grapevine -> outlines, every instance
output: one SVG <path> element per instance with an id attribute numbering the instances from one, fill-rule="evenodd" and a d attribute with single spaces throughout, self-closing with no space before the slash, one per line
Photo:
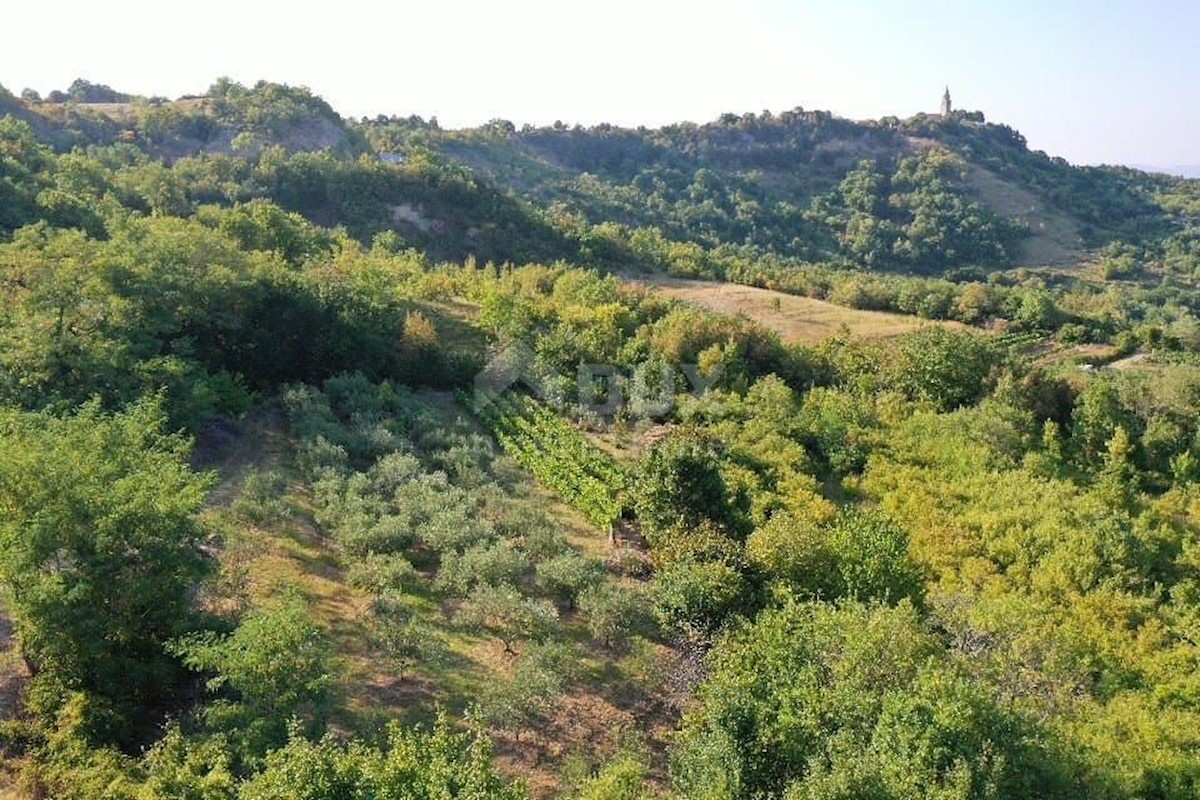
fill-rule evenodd
<path id="1" fill-rule="evenodd" d="M 505 451 L 598 527 L 609 529 L 621 517 L 627 477 L 618 464 L 588 441 L 586 437 L 552 411 L 529 396 L 510 392 L 502 395 L 478 393 L 473 398 L 461 392 L 458 397 L 489 429 Z"/>

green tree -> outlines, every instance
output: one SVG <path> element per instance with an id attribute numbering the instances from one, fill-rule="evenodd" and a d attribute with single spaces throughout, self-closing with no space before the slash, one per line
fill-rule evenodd
<path id="1" fill-rule="evenodd" d="M 832 528 L 829 538 L 830 548 L 836 560 L 843 590 L 846 596 L 861 600 L 873 599 L 895 604 L 906 598 L 919 602 L 923 594 L 923 581 L 920 571 L 908 556 L 908 535 L 885 517 L 869 511 L 850 509 L 842 512 Z"/>
<path id="2" fill-rule="evenodd" d="M 678 561 L 657 572 L 649 589 L 649 597 L 659 621 L 669 629 L 679 631 L 698 640 L 710 639 L 737 612 L 748 604 L 749 586 L 744 576 L 738 569 L 723 561 Z"/>
<path id="3" fill-rule="evenodd" d="M 619 648 L 625 645 L 632 634 L 644 626 L 649 617 L 649 609 L 642 591 L 612 582 L 605 582 L 589 587 L 579 597 L 579 608 L 587 617 L 588 626 L 593 636 L 609 648 Z"/>
<path id="4" fill-rule="evenodd" d="M 378 648 L 396 672 L 397 677 L 403 679 L 418 664 L 436 664 L 446 657 L 449 651 L 446 642 L 434 628 L 405 612 L 401 601 L 392 596 L 384 596 L 376 599 L 372 604 L 368 626 Z"/>
<path id="5" fill-rule="evenodd" d="M 1086 465 L 1096 465 L 1101 462 L 1109 444 L 1119 428 L 1125 429 L 1127 437 L 1140 434 L 1135 416 L 1125 407 L 1114 379 L 1106 377 L 1099 377 L 1090 381 L 1076 399 L 1072 415 L 1072 443 Z"/>
<path id="6" fill-rule="evenodd" d="M 6 115 L 0 118 L 0 236 L 6 236 L 19 227 L 36 221 L 39 215 L 35 200 L 41 184 L 53 163 L 53 155 L 49 148 L 38 140 L 33 128 L 25 122 Z"/>
<path id="7" fill-rule="evenodd" d="M 0 577 L 22 650 L 36 683 L 29 696 L 38 710 L 52 712 L 68 690 L 82 690 L 105 698 L 129 724 L 140 722 L 131 715 L 165 708 L 172 700 L 181 675 L 176 661 L 165 652 L 166 642 L 196 626 L 189 599 L 198 582 L 211 572 L 211 563 L 201 549 L 204 533 L 196 517 L 209 480 L 192 472 L 186 464 L 187 441 L 164 433 L 160 401 L 151 398 L 112 415 L 92 403 L 67 418 L 0 410 Z"/>
<path id="8" fill-rule="evenodd" d="M 606 763 L 593 775 L 586 780 L 571 796 L 575 800 L 639 800 L 651 796 L 645 783 L 649 770 L 645 759 L 635 753 L 626 751 L 619 753 Z"/>
<path id="9" fill-rule="evenodd" d="M 323 722 L 334 671 L 332 644 L 300 598 L 289 594 L 274 605 L 250 610 L 231 634 L 197 633 L 183 637 L 172 645 L 189 668 L 210 675 L 206 688 L 225 695 L 206 710 L 209 722 L 218 729 L 228 728 L 243 740 L 243 753 L 252 758 L 283 742 L 289 720 L 302 716 L 319 725 Z"/>
<path id="10" fill-rule="evenodd" d="M 791 513 L 783 512 L 775 515 L 747 539 L 746 552 L 749 562 L 769 578 L 787 583 L 796 591 L 815 598 L 833 599 L 841 595 L 842 589 L 837 560 L 829 544 L 826 530 L 817 522 Z"/>
<path id="11" fill-rule="evenodd" d="M 497 728 L 511 730 L 519 739 L 520 731 L 548 712 L 558 699 L 579 676 L 582 670 L 579 653 L 573 645 L 563 642 L 538 642 L 527 647 L 517 661 L 511 677 L 490 682 L 482 691 L 472 713 L 480 719 Z"/>
<path id="12" fill-rule="evenodd" d="M 1137 474 L 1132 462 L 1133 446 L 1126 428 L 1118 426 L 1108 444 L 1096 486 L 1096 490 L 1104 499 L 1115 507 L 1130 508 L 1136 496 L 1137 490 Z"/>
<path id="13" fill-rule="evenodd" d="M 582 594 L 602 582 L 604 578 L 604 564 L 598 559 L 571 551 L 550 558 L 537 564 L 536 575 L 539 588 L 564 602 L 569 610 L 573 610 Z"/>
<path id="14" fill-rule="evenodd" d="M 950 331 L 939 326 L 928 326 L 899 339 L 895 356 L 888 368 L 888 381 L 897 389 L 915 399 L 929 401 L 942 410 L 949 410 L 974 402 L 984 395 L 988 388 L 987 379 L 994 361 L 989 341 L 979 334 Z"/>
<path id="15" fill-rule="evenodd" d="M 653 534 L 676 527 L 693 528 L 708 522 L 741 528 L 740 521 L 733 507 L 720 471 L 720 458 L 716 443 L 708 440 L 696 431 L 682 431 L 657 444 L 644 459 L 634 491 L 638 518 L 645 527 L 653 545 Z"/>
<path id="16" fill-rule="evenodd" d="M 517 583 L 529 567 L 529 563 L 521 552 L 505 539 L 477 544 L 461 552 L 454 550 L 443 553 L 435 585 L 440 590 L 456 596 L 466 596 L 474 587 L 482 585 L 511 585 Z"/>
<path id="17" fill-rule="evenodd" d="M 523 595 L 513 586 L 480 584 L 470 594 L 459 607 L 457 619 L 461 625 L 494 634 L 503 644 L 506 653 L 515 654 L 514 644 L 521 638 L 544 639 L 558 618 L 557 610 L 550 601 L 530 598 Z"/>
<path id="18" fill-rule="evenodd" d="M 945 662 L 941 645 L 906 602 L 894 608 L 856 604 L 791 603 L 760 615 L 759 620 L 719 644 L 710 657 L 711 676 L 699 690 L 699 704 L 686 720 L 675 763 L 676 784 L 685 797 L 742 798 L 780 796 L 790 787 L 789 797 L 978 798 L 1072 797 L 1078 793 L 1071 766 L 1036 723 Z"/>
<path id="19" fill-rule="evenodd" d="M 906 598 L 919 601 L 923 594 L 923 577 L 907 552 L 908 538 L 897 526 L 875 512 L 846 508 L 831 526 L 823 527 L 810 520 L 779 513 L 747 539 L 747 553 L 752 562 L 768 576 L 784 582 L 802 596 L 831 600 L 846 597 L 895 603 Z"/>

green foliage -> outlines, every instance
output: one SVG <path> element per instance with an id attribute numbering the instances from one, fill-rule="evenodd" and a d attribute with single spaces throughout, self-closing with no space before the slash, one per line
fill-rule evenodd
<path id="1" fill-rule="evenodd" d="M 621 649 L 628 643 L 631 637 L 645 627 L 649 620 L 650 608 L 643 591 L 611 583 L 602 583 L 590 587 L 580 594 L 578 601 L 579 610 L 587 616 L 589 630 L 596 639 L 610 649 Z"/>
<path id="2" fill-rule="evenodd" d="M 900 161 L 891 177 L 880 172 L 877 164 L 866 160 L 845 175 L 835 194 L 815 201 L 812 215 L 830 228 L 843 253 L 854 262 L 872 268 L 906 267 L 931 270 L 966 264 L 1005 264 L 1009 258 L 1008 249 L 1023 231 L 1016 225 L 991 213 L 971 198 L 965 188 L 966 163 L 944 149 L 935 149 Z"/>
<path id="3" fill-rule="evenodd" d="M 811 390 L 805 395 L 800 411 L 801 425 L 806 434 L 805 438 L 834 474 L 841 475 L 861 471 L 866 462 L 871 431 L 877 424 L 871 409 L 851 393 L 819 387 Z"/>
<path id="4" fill-rule="evenodd" d="M 249 88 L 222 77 L 208 90 L 208 98 L 218 121 L 240 123 L 244 129 L 257 133 L 278 135 L 289 126 L 312 116 L 338 121 L 337 115 L 327 103 L 303 87 L 294 87 L 262 81 Z"/>
<path id="5" fill-rule="evenodd" d="M 29 692 L 40 712 L 52 714 L 71 690 L 94 694 L 99 705 L 111 705 L 115 740 L 127 745 L 147 714 L 159 712 L 171 703 L 181 678 L 177 664 L 164 650 L 165 643 L 197 625 L 189 599 L 198 582 L 210 572 L 210 561 L 201 549 L 204 533 L 196 518 L 208 480 L 187 468 L 187 441 L 164 433 L 161 403 L 149 398 L 120 413 L 106 414 L 94 402 L 68 417 L 0 411 L 0 541 L 0 578 L 26 661 L 39 687 Z"/>
<path id="6" fill-rule="evenodd" d="M 232 506 L 234 513 L 246 521 L 257 524 L 263 524 L 288 517 L 292 511 L 282 496 L 286 487 L 283 477 L 276 472 L 269 471 L 263 472 L 255 470 L 245 474 L 241 492 Z"/>
<path id="7" fill-rule="evenodd" d="M 420 584 L 420 576 L 410 561 L 401 553 L 376 553 L 372 552 L 354 560 L 349 566 L 346 579 L 353 586 L 377 596 L 381 596 L 393 592 L 408 590 Z"/>
<path id="8" fill-rule="evenodd" d="M 618 465 L 591 444 L 576 430 L 552 412 L 527 395 L 508 393 L 493 397 L 478 392 L 473 400 L 462 398 L 492 431 L 505 451 L 579 510 L 597 527 L 610 528 L 621 515 L 626 478 Z"/>
<path id="9" fill-rule="evenodd" d="M 404 614 L 391 596 L 379 597 L 372 605 L 370 623 L 371 631 L 379 649 L 400 678 L 405 677 L 417 664 L 436 664 L 442 661 L 447 654 L 447 647 L 442 637 L 427 625 Z"/>
<path id="10" fill-rule="evenodd" d="M 18 228 L 36 221 L 40 216 L 37 203 L 38 183 L 52 159 L 51 150 L 38 140 L 31 126 L 9 116 L 0 117 L 0 237 L 6 237 Z"/>
<path id="11" fill-rule="evenodd" d="M 747 554 L 753 564 L 770 577 L 781 581 L 792 590 L 806 596 L 830 600 L 848 598 L 896 603 L 906 598 L 919 603 L 924 591 L 923 576 L 907 552 L 908 537 L 892 523 L 876 513 L 847 508 L 831 526 L 824 527 L 812 521 L 785 514 L 777 515 L 765 526 L 757 530 L 747 541 Z"/>
<path id="12" fill-rule="evenodd" d="M 441 342 L 441 332 L 459 327 L 395 292 L 392 282 L 418 268 L 419 259 L 365 252 L 354 243 L 341 239 L 337 253 L 302 271 L 290 268 L 275 251 L 245 250 L 235 237 L 196 221 L 165 216 L 122 218 L 105 243 L 43 226 L 24 228 L 11 245 L 0 245 L 0 280 L 10 301 L 1 312 L 8 328 L 0 353 L 4 370 L 0 390 L 10 401 L 37 407 L 52 403 L 70 405 L 98 393 L 108 404 L 124 403 L 143 391 L 165 388 L 175 420 L 195 427 L 215 411 L 236 412 L 246 409 L 246 388 L 271 389 L 291 380 L 320 380 L 350 369 L 420 384 L 451 384 L 474 373 L 474 355 L 455 354 Z M 275 220 L 283 213 L 259 204 L 253 212 Z"/>
<path id="13" fill-rule="evenodd" d="M 750 797 L 788 793 L 789 797 L 848 796 L 913 797 L 941 796 L 980 797 L 1073 796 L 1070 773 L 1053 762 L 1056 751 L 1034 721 L 972 685 L 939 658 L 940 646 L 907 603 L 893 609 L 859 605 L 790 604 L 761 614 L 755 624 L 721 642 L 712 654 L 712 676 L 701 691 L 701 705 L 687 718 L 676 770 L 678 786 L 687 797 Z"/>
<path id="14" fill-rule="evenodd" d="M 206 206 L 197 210 L 197 218 L 205 224 L 215 228 L 237 240 L 243 249 L 276 253 L 292 266 L 302 266 L 306 259 L 320 257 L 331 248 L 331 237 L 298 214 L 286 212 L 269 201 L 254 200 L 228 209 L 215 206 Z"/>
<path id="15" fill-rule="evenodd" d="M 299 598 L 287 598 L 272 607 L 256 608 L 247 614 L 232 633 L 224 636 L 208 632 L 189 635 L 176 641 L 172 648 L 192 670 L 211 675 L 206 684 L 210 692 L 220 692 L 234 699 L 209 707 L 208 720 L 218 729 L 229 727 L 245 740 L 248 754 L 260 756 L 270 747 L 282 744 L 288 721 L 294 717 L 303 716 L 317 723 L 322 721 L 334 667 L 332 645 Z"/>
<path id="16" fill-rule="evenodd" d="M 829 540 L 829 534 L 819 523 L 791 514 L 777 514 L 765 525 L 756 530 L 746 541 L 746 551 L 749 561 L 770 578 L 784 582 L 794 590 L 816 598 L 834 599 L 842 595 L 844 588 L 839 569 L 840 565 Z"/>
<path id="17" fill-rule="evenodd" d="M 583 594 L 593 589 L 604 580 L 604 565 L 596 558 L 569 552 L 539 562 L 536 567 L 537 583 L 542 590 L 566 603 L 568 609 L 573 609 Z"/>
<path id="18" fill-rule="evenodd" d="M 383 749 L 357 744 L 344 748 L 330 737 L 314 743 L 294 736 L 285 747 L 269 755 L 263 772 L 244 784 L 237 795 L 242 800 L 451 800 L 517 800 L 525 796 L 524 791 L 503 781 L 491 766 L 489 742 L 453 732 L 446 718 L 441 716 L 429 734 L 393 726 Z"/>
<path id="19" fill-rule="evenodd" d="M 1121 402 L 1115 382 L 1107 379 L 1091 381 L 1078 396 L 1072 416 L 1073 429 L 1072 440 L 1084 459 L 1093 462 L 1099 459 L 1118 429 L 1137 430 L 1133 417 Z"/>
<path id="20" fill-rule="evenodd" d="M 1069 797 L 1079 790 L 1060 766 L 1049 762 L 1053 755 L 1030 721 L 1004 708 L 969 681 L 951 673 L 927 670 L 919 676 L 912 692 L 887 697 L 869 744 L 841 743 L 806 776 L 790 784 L 786 798 L 870 797 L 903 798 L 944 797 L 948 798 L 1007 797 Z"/>
<path id="21" fill-rule="evenodd" d="M 829 545 L 837 564 L 844 594 L 849 597 L 861 600 L 876 599 L 888 602 L 897 602 L 905 598 L 919 602 L 923 591 L 923 580 L 919 569 L 910 560 L 907 549 L 908 536 L 890 521 L 877 514 L 849 509 L 841 514 L 830 532 Z"/>
<path id="22" fill-rule="evenodd" d="M 461 132 L 418 119 L 346 123 L 307 89 L 220 80 L 207 98 L 173 102 L 127 96 L 82 80 L 46 100 L 1 94 L 0 186 L 0 576 L 30 681 L 23 698 L 30 714 L 0 732 L 32 795 L 75 797 L 518 797 L 492 773 L 486 746 L 439 725 L 431 735 L 396 729 L 369 744 L 354 710 L 328 708 L 335 665 L 312 610 L 291 599 L 260 603 L 228 632 L 197 620 L 211 548 L 284 532 L 308 506 L 370 610 L 337 638 L 365 633 L 380 664 L 427 695 L 457 684 L 461 639 L 427 611 L 452 608 L 465 629 L 497 636 L 511 655 L 511 674 L 480 682 L 475 717 L 519 737 L 576 689 L 606 694 L 609 675 L 564 641 L 592 634 L 589 656 L 638 647 L 639 674 L 664 671 L 650 616 L 680 645 L 665 703 L 693 702 L 673 756 L 675 784 L 684 797 L 1187 797 L 1196 794 L 1199 545 L 1200 391 L 1191 352 L 1200 348 L 1200 241 L 1196 184 L 1114 168 L 1078 168 L 1029 150 L 1020 134 L 971 114 L 858 123 L 800 110 L 633 131 L 608 126 L 519 130 L 504 120 Z M 555 260 L 732 280 L 852 306 L 1003 329 L 992 337 L 931 326 L 895 340 L 789 348 L 760 324 L 680 304 L 591 270 L 505 263 Z M 400 385 L 465 388 L 495 345 L 529 342 L 529 374 L 557 404 L 597 400 L 571 383 L 581 362 L 618 366 L 619 413 L 586 420 L 619 449 L 649 444 L 634 467 L 619 465 L 567 419 L 523 395 L 478 399 L 475 423 Z M 296 442 L 295 462 L 247 472 L 232 508 L 209 511 L 223 533 L 209 545 L 198 521 L 206 480 L 188 471 L 180 426 L 203 436 L 200 460 L 222 464 L 214 415 L 237 416 L 278 390 Z M 995 183 L 1034 198 L 1097 249 L 1085 275 L 1057 269 L 1001 271 L 1029 231 L 985 206 Z M 577 553 L 520 489 L 524 477 L 486 435 L 601 529 L 635 513 L 651 553 L 624 547 L 601 564 Z M 579 789 L 580 796 L 643 796 L 648 766 L 622 754 Z M 1104 342 L 1139 359 L 1083 372 L 1068 365 Z M 331 710 L 348 743 L 310 739 Z M 207 697 L 188 691 L 181 658 L 211 682 Z M 685 363 L 710 390 L 686 397 Z M 665 436 L 630 421 L 643 415 L 665 423 Z M 86 105 L 122 102 L 120 121 Z M 711 646 L 706 672 L 686 655 Z"/>
<path id="23" fill-rule="evenodd" d="M 524 596 L 512 586 L 480 584 L 466 598 L 458 608 L 457 621 L 463 626 L 492 634 L 502 642 L 507 653 L 515 653 L 514 644 L 521 638 L 543 639 L 549 635 L 558 619 L 558 612 L 550 602 Z"/>
<path id="24" fill-rule="evenodd" d="M 231 757 L 220 738 L 196 741 L 185 736 L 178 725 L 171 725 L 160 739 L 142 758 L 141 766 L 146 776 L 141 797 L 154 800 L 161 798 L 178 798 L 182 800 L 232 800 L 236 797 L 237 781 Z"/>
<path id="25" fill-rule="evenodd" d="M 529 563 L 513 545 L 506 541 L 475 544 L 462 552 L 452 550 L 443 554 L 436 582 L 438 589 L 457 596 L 467 596 L 474 587 L 482 585 L 517 585 L 529 569 Z"/>
<path id="26" fill-rule="evenodd" d="M 511 677 L 491 683 L 484 691 L 472 710 L 473 716 L 497 728 L 511 730 L 519 734 L 521 728 L 528 726 L 550 710 L 556 701 L 579 676 L 581 669 L 578 654 L 572 645 L 560 642 L 541 642 L 529 645 L 517 660 Z"/>
<path id="27" fill-rule="evenodd" d="M 978 334 L 952 332 L 940 327 L 930 326 L 901 338 L 893 360 L 888 366 L 885 382 L 914 399 L 929 401 L 940 409 L 948 410 L 976 401 L 986 393 L 988 374 L 997 360 L 988 341 Z"/>
<path id="28" fill-rule="evenodd" d="M 696 639 L 705 640 L 711 637 L 747 604 L 749 586 L 741 571 L 723 561 L 680 561 L 669 565 L 656 574 L 649 591 L 654 611 L 661 624 L 671 630 L 676 630 Z"/>
<path id="29" fill-rule="evenodd" d="M 634 496 L 638 517 L 652 541 L 655 533 L 676 527 L 693 528 L 710 521 L 740 531 L 741 523 L 731 503 L 726 485 L 720 471 L 717 444 L 694 431 L 680 431 L 659 442 L 648 452 L 640 466 Z"/>
<path id="30" fill-rule="evenodd" d="M 575 800 L 640 800 L 648 795 L 645 783 L 648 772 L 648 766 L 644 759 L 633 753 L 623 751 L 604 764 L 595 774 L 585 781 L 571 797 Z"/>

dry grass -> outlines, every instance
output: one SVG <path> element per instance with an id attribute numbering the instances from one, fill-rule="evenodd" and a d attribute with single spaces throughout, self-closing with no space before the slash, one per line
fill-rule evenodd
<path id="1" fill-rule="evenodd" d="M 1073 265 L 1078 263 L 1083 254 L 1084 245 L 1078 224 L 1069 217 L 1050 208 L 1046 202 L 1031 192 L 1006 181 L 987 169 L 972 165 L 968 174 L 968 181 L 983 203 L 995 213 L 1006 218 L 1023 222 L 1029 227 L 1030 235 L 1021 242 L 1015 255 L 1017 264 L 1023 266 Z"/>
<path id="2" fill-rule="evenodd" d="M 907 315 L 853 309 L 814 299 L 771 290 L 713 281 L 685 279 L 655 275 L 637 278 L 637 282 L 653 287 L 668 297 L 703 306 L 719 313 L 746 316 L 779 333 L 784 342 L 795 344 L 812 344 L 847 330 L 851 336 L 869 339 L 884 339 L 903 334 L 929 324 L 962 327 L 959 323 L 930 321 Z"/>

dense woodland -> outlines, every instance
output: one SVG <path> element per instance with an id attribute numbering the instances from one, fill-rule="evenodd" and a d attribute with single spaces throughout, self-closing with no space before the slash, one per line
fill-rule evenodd
<path id="1" fill-rule="evenodd" d="M 0 92 L 0 604 L 9 640 L 0 657 L 0 777 L 17 797 L 231 800 L 378 798 L 1164 798 L 1200 797 L 1200 184 L 1118 168 L 1080 168 L 1027 149 L 1019 133 L 971 113 L 860 123 L 800 110 L 651 129 L 489 126 L 454 132 L 419 118 L 346 121 L 307 90 L 221 81 L 196 99 L 139 98 L 82 80 L 46 98 Z M 675 301 L 628 278 L 655 273 L 716 278 L 929 321 L 894 339 L 840 335 L 797 345 L 757 321 Z M 1009 213 L 981 183 L 981 170 L 1078 237 L 1056 264 L 1028 260 L 1040 221 Z M 519 350 L 522 382 L 481 391 L 476 377 Z M 580 365 L 607 365 L 606 379 L 582 381 Z"/>

